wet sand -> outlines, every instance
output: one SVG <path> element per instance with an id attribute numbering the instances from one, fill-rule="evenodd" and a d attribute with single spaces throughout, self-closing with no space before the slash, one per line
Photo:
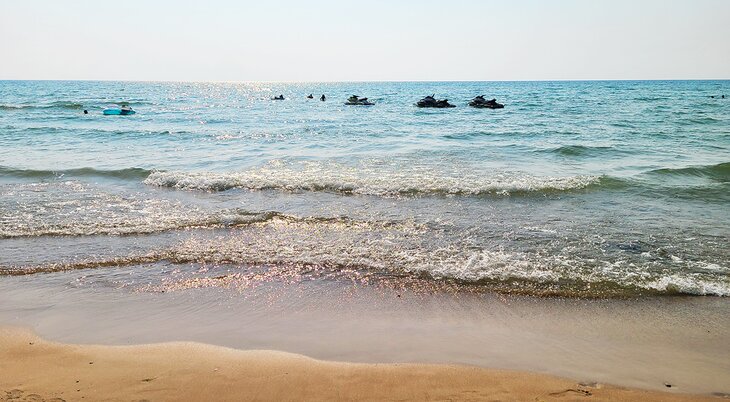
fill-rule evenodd
<path id="1" fill-rule="evenodd" d="M 499 392 L 535 392 L 529 395 L 513 394 L 516 401 L 577 388 L 577 384 L 604 384 L 671 395 L 730 395 L 730 300 L 711 297 L 661 297 L 589 300 L 512 296 L 439 285 L 434 281 L 411 281 L 395 278 L 373 283 L 327 278 L 306 280 L 264 276 L 243 280 L 222 268 L 190 266 L 186 272 L 178 265 L 154 265 L 74 271 L 4 278 L 0 283 L 0 327 L 25 328 L 54 343 L 105 345 L 110 347 L 58 347 L 31 340 L 7 357 L 19 367 L 0 366 L 0 373 L 14 372 L 15 382 L 2 382 L 2 391 L 47 392 L 71 392 L 43 381 L 90 373 L 106 353 L 123 360 L 106 365 L 103 377 L 92 384 L 117 384 L 137 393 L 149 388 L 151 382 L 168 392 L 189 388 L 188 382 L 205 377 L 198 367 L 217 367 L 228 375 L 199 392 L 239 387 L 231 378 L 268 376 L 225 371 L 234 367 L 269 367 L 266 362 L 287 361 L 266 373 L 297 367 L 301 372 L 295 381 L 284 381 L 307 391 L 321 382 L 337 391 L 312 388 L 311 399 L 361 397 L 353 383 L 378 396 L 396 399 L 446 398 L 458 391 L 483 389 L 492 399 L 506 400 Z M 239 383 L 274 399 L 294 397 L 296 389 L 277 390 L 278 378 Z M 551 378 L 555 386 L 525 389 L 526 380 L 515 380 L 511 389 L 495 379 L 524 378 Z M 315 361 L 289 355 L 232 351 L 273 350 L 319 359 Z M 70 366 L 46 359 L 63 354 L 75 364 Z M 117 372 L 117 367 L 147 367 L 151 370 Z M 585 398 L 581 390 L 564 393 L 562 397 Z M 366 389 L 374 383 L 392 384 L 393 388 Z M 125 400 L 158 400 L 152 394 Z M 225 355 L 224 365 L 206 357 Z M 601 396 L 604 389 L 580 388 Z M 118 392 L 114 385 L 96 392 Z M 436 386 L 428 395 L 414 392 Z M 27 366 L 28 376 L 22 377 L 21 367 Z M 475 389 L 467 379 L 479 380 Z M 305 377 L 316 370 L 315 379 Z M 136 346 L 162 343 L 166 346 Z M 275 387 L 265 392 L 257 389 Z"/>
<path id="2" fill-rule="evenodd" d="M 529 373 L 450 365 L 386 364 L 360 364 L 327 362 L 287 353 L 268 351 L 244 351 L 196 343 L 174 343 L 128 346 L 84 346 L 60 344 L 46 341 L 26 330 L 3 328 L 0 333 L 0 401 L 146 400 L 150 401 L 185 400 L 455 400 L 547 401 L 551 400 L 660 401 L 717 400 L 717 398 L 621 388 L 599 384 L 580 384 L 561 378 Z"/>

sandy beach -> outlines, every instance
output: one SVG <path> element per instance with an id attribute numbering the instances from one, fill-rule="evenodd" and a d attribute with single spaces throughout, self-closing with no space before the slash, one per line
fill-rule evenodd
<path id="1" fill-rule="evenodd" d="M 42 287 L 30 276 L 9 277 L 0 284 L 0 351 L 0 396 L 17 389 L 30 394 L 74 400 L 98 400 L 101 396 L 126 400 L 176 400 L 181 395 L 197 400 L 221 399 L 352 399 L 369 398 L 381 400 L 469 399 L 462 391 L 486 392 L 477 399 L 526 400 L 557 398 L 584 398 L 589 391 L 595 399 L 647 400 L 649 394 L 660 400 L 689 394 L 702 398 L 728 394 L 727 309 L 723 298 L 663 298 L 632 300 L 593 300 L 520 297 L 412 287 L 357 286 L 336 281 L 260 282 L 254 287 L 224 289 L 216 287 L 150 293 L 100 289 L 94 286 L 68 287 L 79 276 L 75 271 L 45 275 Z M 130 272 L 114 270 L 116 277 L 130 278 Z"/>
<path id="2" fill-rule="evenodd" d="M 397 1 L 190 1 L 63 2 L 39 0 L 0 2 L 0 244 L 0 402 L 173 401 L 705 401 L 730 401 L 730 51 L 730 0 Z"/>
<path id="3" fill-rule="evenodd" d="M 561 378 L 516 371 L 492 370 L 467 366 L 441 365 L 336 363 L 316 360 L 299 355 L 272 351 L 244 351 L 195 343 L 173 343 L 127 346 L 86 346 L 59 344 L 43 340 L 27 330 L 5 328 L 0 331 L 0 400 L 11 401 L 145 400 L 150 401 L 201 400 L 454 400 L 547 401 L 551 400 L 660 401 L 717 400 L 717 397 L 676 394 L 620 388 L 602 384 L 581 384 Z"/>

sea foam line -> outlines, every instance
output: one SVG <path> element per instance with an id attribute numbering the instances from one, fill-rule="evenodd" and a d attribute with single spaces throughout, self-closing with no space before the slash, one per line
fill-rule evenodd
<path id="1" fill-rule="evenodd" d="M 323 163 L 307 163 L 298 168 L 280 165 L 271 165 L 234 173 L 154 171 L 143 182 L 148 185 L 189 190 L 223 191 L 235 188 L 254 190 L 269 190 L 325 192 L 381 196 L 438 195 L 484 195 L 488 194 L 505 195 L 540 192 L 559 192 L 583 189 L 602 181 L 600 176 L 541 177 L 518 173 L 495 172 L 490 174 L 462 173 L 456 174 L 442 173 L 426 168 L 411 168 L 382 170 L 364 167 L 353 167 Z"/>

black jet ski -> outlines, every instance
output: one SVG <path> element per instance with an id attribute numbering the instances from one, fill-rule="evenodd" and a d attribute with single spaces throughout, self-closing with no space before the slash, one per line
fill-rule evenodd
<path id="1" fill-rule="evenodd" d="M 474 98 L 468 105 L 477 108 L 484 108 L 497 109 L 504 108 L 504 105 L 496 102 L 496 99 L 486 100 L 483 95 Z"/>
<path id="2" fill-rule="evenodd" d="M 361 98 L 355 95 L 353 95 L 348 98 L 347 102 L 345 102 L 345 105 L 359 105 L 368 106 L 373 105 L 375 104 L 369 101 L 368 102 L 368 98 Z"/>
<path id="3" fill-rule="evenodd" d="M 448 99 L 438 100 L 434 98 L 434 95 L 430 96 L 427 96 L 416 103 L 416 106 L 422 108 L 451 108 L 456 106 L 451 104 L 449 104 Z"/>

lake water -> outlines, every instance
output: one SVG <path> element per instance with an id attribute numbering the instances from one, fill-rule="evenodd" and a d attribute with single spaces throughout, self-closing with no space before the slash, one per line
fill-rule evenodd
<path id="1" fill-rule="evenodd" d="M 729 296 L 730 292 L 730 103 L 730 81 L 325 83 L 179 83 L 0 81 L 0 275 L 32 275 L 42 282 L 46 272 L 81 269 L 91 278 L 84 286 L 125 287 L 146 293 L 210 286 L 243 286 L 272 278 L 414 283 L 533 295 L 583 296 L 593 298 L 672 294 Z M 419 109 L 413 104 L 431 93 L 458 106 L 451 109 Z M 481 94 L 505 104 L 502 110 L 468 108 L 469 99 Z M 129 116 L 102 116 L 105 106 L 128 102 L 137 113 Z M 343 105 L 349 94 L 365 95 L 376 105 L 365 107 Z M 270 100 L 281 93 L 286 101 Z"/>

